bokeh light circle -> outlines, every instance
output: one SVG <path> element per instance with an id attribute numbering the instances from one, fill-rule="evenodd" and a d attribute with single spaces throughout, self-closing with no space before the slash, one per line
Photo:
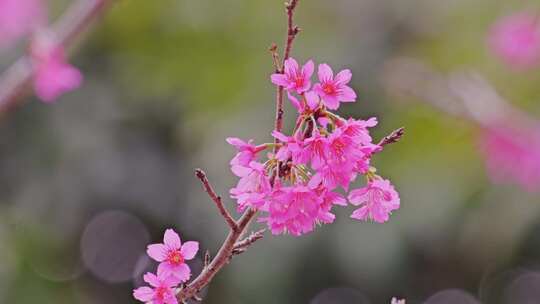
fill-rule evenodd
<path id="1" fill-rule="evenodd" d="M 149 242 L 149 234 L 144 224 L 136 217 L 128 213 L 121 211 L 106 211 L 95 216 L 87 225 L 82 236 L 80 245 L 82 258 L 84 264 L 96 277 L 107 282 L 113 283 L 124 282 L 132 279 L 135 267 Z"/>
<path id="2" fill-rule="evenodd" d="M 371 303 L 368 299 L 363 293 L 358 290 L 351 288 L 347 288 L 342 287 L 338 288 L 329 288 L 322 291 L 317 294 L 309 303 L 312 304 L 348 304 L 352 303 L 359 304 L 369 304 Z"/>
<path id="3" fill-rule="evenodd" d="M 479 304 L 481 303 L 474 297 L 465 291 L 458 289 L 449 289 L 443 290 L 438 292 L 427 299 L 424 304 Z"/>

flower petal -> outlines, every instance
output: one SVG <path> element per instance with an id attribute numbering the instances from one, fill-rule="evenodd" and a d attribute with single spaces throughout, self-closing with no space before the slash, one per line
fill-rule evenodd
<path id="1" fill-rule="evenodd" d="M 194 241 L 189 241 L 185 243 L 184 243 L 181 248 L 181 253 L 185 260 L 189 260 L 193 259 L 197 252 L 199 248 L 199 243 Z"/>
<path id="2" fill-rule="evenodd" d="M 226 139 L 227 143 L 228 143 L 238 148 L 242 147 L 248 144 L 244 141 L 238 138 L 234 137 L 229 137 L 227 138 Z"/>
<path id="3" fill-rule="evenodd" d="M 339 84 L 344 85 L 350 82 L 352 75 L 351 71 L 348 69 L 347 69 L 340 71 L 336 76 L 334 80 L 335 80 L 335 82 Z"/>
<path id="4" fill-rule="evenodd" d="M 148 272 L 143 276 L 143 280 L 148 283 L 152 286 L 154 287 L 158 287 L 160 285 L 160 281 L 158 277 L 155 274 Z"/>
<path id="5" fill-rule="evenodd" d="M 365 206 L 354 211 L 350 217 L 355 219 L 362 220 L 366 220 L 368 216 L 368 208 Z"/>
<path id="6" fill-rule="evenodd" d="M 173 249 L 179 249 L 181 246 L 181 241 L 179 235 L 172 229 L 168 229 L 165 231 L 164 238 L 164 244 Z"/>
<path id="7" fill-rule="evenodd" d="M 284 87 L 287 87 L 289 84 L 289 82 L 286 75 L 277 73 L 271 75 L 271 82 L 276 85 Z"/>
<path id="8" fill-rule="evenodd" d="M 165 245 L 161 244 L 152 244 L 147 246 L 147 254 L 153 259 L 158 262 L 161 262 L 165 260 L 167 256 L 167 248 Z"/>
<path id="9" fill-rule="evenodd" d="M 337 97 L 332 95 L 324 95 L 326 96 L 322 96 L 323 101 L 326 106 L 327 107 L 332 110 L 335 110 L 339 108 L 339 101 Z"/>
<path id="10" fill-rule="evenodd" d="M 290 57 L 284 61 L 284 70 L 285 74 L 290 75 L 294 75 L 297 73 L 299 65 L 295 59 L 291 57 Z"/>
<path id="11" fill-rule="evenodd" d="M 348 86 L 343 86 L 342 88 L 341 86 L 341 91 L 340 98 L 342 102 L 352 102 L 356 101 L 357 96 L 353 89 Z"/>
<path id="12" fill-rule="evenodd" d="M 328 80 L 332 80 L 333 78 L 333 72 L 331 68 L 328 64 L 320 64 L 318 68 L 318 75 L 319 81 L 324 82 Z"/>
<path id="13" fill-rule="evenodd" d="M 306 79 L 309 79 L 312 75 L 314 71 L 314 64 L 313 60 L 308 60 L 304 66 L 302 68 L 302 73 Z"/>
<path id="14" fill-rule="evenodd" d="M 176 278 L 182 282 L 185 282 L 189 280 L 191 275 L 191 271 L 188 265 L 186 264 L 182 264 L 180 265 L 174 269 L 173 274 Z"/>
<path id="15" fill-rule="evenodd" d="M 154 296 L 154 290 L 149 287 L 148 287 L 144 286 L 146 287 L 141 287 L 134 290 L 133 289 L 133 294 L 134 298 L 138 300 L 143 302 L 147 302 L 151 300 Z"/>

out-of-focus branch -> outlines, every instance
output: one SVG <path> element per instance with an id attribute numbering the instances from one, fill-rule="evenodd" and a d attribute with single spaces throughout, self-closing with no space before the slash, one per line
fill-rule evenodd
<path id="1" fill-rule="evenodd" d="M 227 223 L 232 230 L 237 230 L 238 228 L 237 224 L 228 211 L 224 205 L 220 196 L 217 195 L 214 190 L 207 178 L 205 172 L 200 169 L 196 169 L 195 172 L 197 177 L 201 182 L 205 190 L 216 205 L 220 213 L 224 218 Z"/>
<path id="2" fill-rule="evenodd" d="M 51 26 L 51 32 L 57 43 L 65 48 L 69 47 L 78 36 L 83 33 L 96 18 L 102 14 L 105 10 L 114 0 L 79 0 L 70 6 L 66 12 L 55 24 Z M 0 76 L 0 115 L 17 105 L 21 97 L 32 80 L 33 70 L 29 56 L 24 56 L 20 58 Z"/>

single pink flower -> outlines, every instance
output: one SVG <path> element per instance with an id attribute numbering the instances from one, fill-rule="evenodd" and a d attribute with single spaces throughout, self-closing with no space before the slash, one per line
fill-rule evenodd
<path id="1" fill-rule="evenodd" d="M 284 87 L 288 91 L 292 92 L 293 91 L 299 94 L 308 91 L 311 85 L 310 79 L 313 73 L 314 69 L 314 64 L 312 60 L 310 60 L 300 69 L 298 64 L 296 60 L 292 58 L 288 58 L 284 63 L 284 74 L 276 73 L 271 76 L 271 80 L 273 84 Z"/>
<path id="2" fill-rule="evenodd" d="M 505 182 L 512 180 L 516 182 L 529 191 L 538 191 L 540 188 L 540 127 L 523 128 L 511 127 L 507 124 L 502 123 L 484 129 L 480 139 L 480 147 L 485 156 L 485 160 L 489 175 L 495 182 Z"/>
<path id="3" fill-rule="evenodd" d="M 235 156 L 230 162 L 232 172 L 236 175 L 242 174 L 243 168 L 249 167 L 249 163 L 255 160 L 259 151 L 255 145 L 252 144 L 253 140 L 246 142 L 238 138 L 230 137 L 225 140 L 232 145 L 239 151 Z"/>
<path id="4" fill-rule="evenodd" d="M 65 93 L 73 90 L 79 87 L 82 83 L 83 77 L 79 70 L 67 63 L 62 46 L 55 44 L 50 37 L 45 36 L 48 34 L 43 34 L 34 40 L 31 48 L 32 60 L 34 68 L 34 88 L 37 96 L 43 101 L 48 103 L 52 102 Z"/>
<path id="5" fill-rule="evenodd" d="M 333 72 L 330 66 L 326 64 L 320 64 L 318 70 L 318 76 L 320 83 L 315 84 L 313 89 L 322 99 L 327 108 L 335 111 L 339 106 L 340 102 L 352 102 L 356 101 L 356 94 L 353 89 L 346 85 L 351 81 L 352 73 L 348 69 L 340 71 L 334 78 Z"/>
<path id="6" fill-rule="evenodd" d="M 388 221 L 391 212 L 398 209 L 400 205 L 400 199 L 398 194 L 388 180 L 376 179 L 369 182 L 367 186 L 359 189 L 353 190 L 349 193 L 348 199 L 354 206 L 362 205 L 362 207 L 354 211 L 350 218 L 362 220 L 372 219 L 376 222 L 381 223 Z"/>
<path id="7" fill-rule="evenodd" d="M 137 288 L 133 292 L 134 298 L 140 301 L 145 303 L 158 304 L 176 304 L 178 303 L 176 298 L 175 289 L 178 284 L 181 283 L 178 279 L 173 276 L 164 275 L 158 271 L 158 275 L 151 273 L 146 273 L 143 277 L 144 281 L 148 283 L 151 287 L 146 286 Z"/>
<path id="8" fill-rule="evenodd" d="M 0 47 L 5 47 L 11 44 L 17 39 L 34 31 L 45 23 L 46 19 L 46 14 L 45 9 L 41 0 L 0 0 Z"/>
<path id="9" fill-rule="evenodd" d="M 240 179 L 236 187 L 230 190 L 231 198 L 236 199 L 240 211 L 244 210 L 247 206 L 258 208 L 265 202 L 265 199 L 271 188 L 269 179 L 262 164 L 255 162 L 251 162 L 249 166 L 238 172 Z"/>
<path id="10" fill-rule="evenodd" d="M 199 248 L 199 242 L 189 241 L 182 244 L 179 235 L 172 229 L 166 229 L 164 236 L 163 243 L 149 245 L 147 249 L 147 254 L 153 259 L 160 263 L 158 267 L 158 273 L 161 273 L 165 276 L 171 275 L 173 276 L 182 282 L 189 280 L 191 273 L 190 267 L 184 262 L 194 258 Z"/>
<path id="11" fill-rule="evenodd" d="M 540 24 L 537 17 L 533 14 L 528 12 L 520 12 L 502 18 L 494 24 L 488 37 L 488 44 L 492 52 L 512 67 L 522 69 L 531 67 L 540 63 Z"/>

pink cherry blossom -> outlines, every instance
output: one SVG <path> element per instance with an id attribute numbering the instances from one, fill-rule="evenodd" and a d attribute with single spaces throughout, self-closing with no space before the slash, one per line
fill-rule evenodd
<path id="1" fill-rule="evenodd" d="M 45 9 L 41 0 L 0 0 L 0 47 L 5 47 L 11 44 L 17 39 L 34 31 L 45 23 L 46 15 Z"/>
<path id="2" fill-rule="evenodd" d="M 145 303 L 158 304 L 177 304 L 178 302 L 175 295 L 175 288 L 181 282 L 173 276 L 168 275 L 164 275 L 158 271 L 158 275 L 151 273 L 146 273 L 143 277 L 144 281 L 148 283 L 151 287 L 146 286 L 137 288 L 133 292 L 134 298 L 140 301 Z"/>
<path id="3" fill-rule="evenodd" d="M 336 163 L 349 161 L 352 162 L 357 159 L 361 156 L 358 152 L 358 147 L 350 136 L 346 135 L 342 130 L 338 128 L 327 137 L 325 148 L 324 147 L 326 159 L 331 160 Z"/>
<path id="4" fill-rule="evenodd" d="M 376 179 L 369 182 L 368 185 L 362 188 L 351 191 L 348 198 L 353 205 L 363 205 L 359 209 L 355 210 L 351 216 L 353 218 L 361 220 L 366 220 L 371 219 L 379 223 L 387 222 L 392 211 L 398 209 L 400 205 L 400 199 L 398 194 L 388 180 Z"/>
<path id="5" fill-rule="evenodd" d="M 511 127 L 509 124 L 502 123 L 485 128 L 480 136 L 480 148 L 485 155 L 486 165 L 490 176 L 494 181 L 499 183 L 511 180 L 515 181 L 529 191 L 536 191 L 540 190 L 540 126 L 528 128 Z"/>
<path id="6" fill-rule="evenodd" d="M 243 168 L 249 167 L 249 163 L 255 160 L 257 155 L 259 151 L 256 146 L 252 144 L 253 140 L 246 142 L 238 138 L 232 137 L 225 139 L 228 143 L 236 147 L 239 152 L 236 155 L 230 162 L 232 172 L 236 175 L 242 174 Z"/>
<path id="7" fill-rule="evenodd" d="M 171 275 L 178 279 L 181 283 L 189 280 L 191 273 L 190 267 L 184 262 L 194 258 L 199 248 L 199 242 L 189 241 L 182 244 L 179 235 L 172 229 L 166 229 L 164 236 L 163 243 L 149 245 L 147 249 L 147 254 L 153 259 L 160 263 L 158 267 L 158 273 L 161 273 L 165 276 Z"/>
<path id="8" fill-rule="evenodd" d="M 261 220 L 267 223 L 273 234 L 289 233 L 295 236 L 297 236 L 311 232 L 319 220 L 329 221 L 333 216 L 328 216 L 328 210 L 321 210 L 321 206 L 325 201 L 315 191 L 303 185 L 296 185 L 288 187 L 276 187 L 270 197 L 267 209 L 268 213 L 267 217 Z"/>
<path id="9" fill-rule="evenodd" d="M 352 102 L 356 101 L 356 94 L 353 89 L 346 85 L 350 82 L 352 75 L 349 69 L 340 71 L 334 78 L 333 72 L 330 66 L 326 64 L 320 64 L 318 68 L 318 76 L 320 83 L 314 84 L 314 91 L 318 93 L 321 98 L 328 109 L 335 110 L 339 107 L 340 102 Z"/>
<path id="10" fill-rule="evenodd" d="M 82 83 L 83 77 L 79 70 L 67 63 L 62 46 L 55 44 L 50 37 L 44 34 L 34 40 L 32 46 L 32 60 L 34 68 L 34 88 L 37 96 L 45 102 L 50 103 L 66 92 L 71 91 L 79 87 Z"/>
<path id="11" fill-rule="evenodd" d="M 284 87 L 287 91 L 291 92 L 295 92 L 299 94 L 308 91 L 311 85 L 310 79 L 314 71 L 314 64 L 312 60 L 310 60 L 300 69 L 297 61 L 293 58 L 288 58 L 284 63 L 284 74 L 276 73 L 271 76 L 271 82 L 277 85 Z"/>
<path id="12" fill-rule="evenodd" d="M 535 14 L 527 12 L 519 12 L 502 18 L 494 24 L 488 37 L 488 44 L 492 52 L 512 67 L 520 69 L 529 68 L 540 63 L 540 25 Z"/>
<path id="13" fill-rule="evenodd" d="M 244 210 L 247 206 L 258 207 L 265 202 L 265 199 L 271 188 L 269 179 L 262 164 L 255 162 L 251 162 L 248 167 L 243 168 L 239 173 L 240 179 L 236 187 L 231 189 L 230 192 L 232 198 L 237 200 L 238 207 L 240 211 Z"/>

